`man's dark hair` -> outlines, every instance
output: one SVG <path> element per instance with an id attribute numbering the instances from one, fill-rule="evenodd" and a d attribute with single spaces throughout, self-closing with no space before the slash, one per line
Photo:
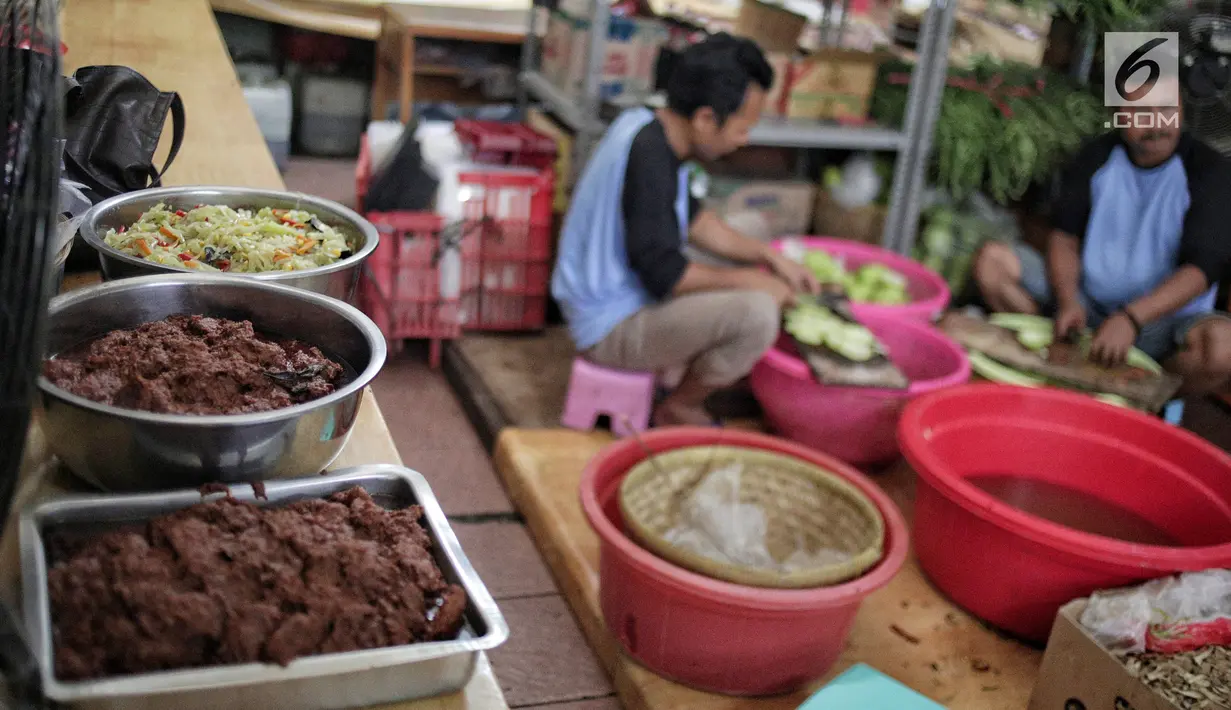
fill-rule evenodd
<path id="1" fill-rule="evenodd" d="M 689 119 L 701 108 L 708 107 L 712 109 L 720 123 L 739 110 L 750 83 L 754 82 L 766 91 L 773 84 L 774 71 L 759 46 L 750 39 L 719 33 L 685 49 L 677 59 L 667 83 L 667 105 L 670 110 Z"/>

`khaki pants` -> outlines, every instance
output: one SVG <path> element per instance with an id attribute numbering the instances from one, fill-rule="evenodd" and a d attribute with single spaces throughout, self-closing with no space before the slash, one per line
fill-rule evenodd
<path id="1" fill-rule="evenodd" d="M 599 365 L 622 369 L 656 372 L 685 367 L 705 385 L 717 388 L 731 385 L 745 376 L 776 340 L 780 321 L 779 309 L 773 297 L 761 291 L 709 291 L 677 297 L 643 309 L 619 324 L 606 338 L 582 354 L 589 360 Z"/>

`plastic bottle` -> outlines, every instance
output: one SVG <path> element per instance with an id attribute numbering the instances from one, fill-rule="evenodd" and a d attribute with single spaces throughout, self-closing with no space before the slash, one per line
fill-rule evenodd
<path id="1" fill-rule="evenodd" d="M 440 294 L 441 299 L 448 301 L 455 300 L 460 297 L 462 263 L 459 245 L 451 240 L 442 245 L 442 252 L 438 265 L 439 274 Z"/>

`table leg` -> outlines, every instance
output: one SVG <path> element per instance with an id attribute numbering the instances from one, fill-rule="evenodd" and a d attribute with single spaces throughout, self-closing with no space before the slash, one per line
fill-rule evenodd
<path id="1" fill-rule="evenodd" d="M 382 45 L 383 41 L 383 36 L 376 46 L 374 74 L 370 105 L 371 121 L 381 121 L 385 119 L 389 98 L 388 94 L 390 85 L 390 72 L 385 59 Z"/>
<path id="2" fill-rule="evenodd" d="M 403 124 L 408 124 L 412 117 L 413 101 L 415 38 L 409 31 L 402 33 L 401 44 L 401 59 L 399 69 L 399 98 L 400 104 L 399 119 Z"/>

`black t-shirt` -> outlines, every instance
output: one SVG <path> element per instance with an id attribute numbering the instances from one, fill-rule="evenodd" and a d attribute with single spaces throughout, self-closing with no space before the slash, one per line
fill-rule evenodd
<path id="1" fill-rule="evenodd" d="M 656 118 L 641 129 L 630 144 L 622 196 L 622 209 L 624 220 L 626 249 L 630 266 L 639 278 L 644 288 L 660 301 L 670 295 L 687 268 L 688 261 L 682 250 L 682 233 L 675 207 L 679 189 L 679 172 L 683 162 L 669 146 L 662 123 Z M 700 202 L 689 193 L 689 220 L 695 219 L 700 211 Z"/>
<path id="2" fill-rule="evenodd" d="M 1118 132 L 1111 132 L 1086 143 L 1063 173 L 1058 196 L 1052 210 L 1053 227 L 1075 237 L 1090 248 L 1083 250 L 1083 270 L 1086 281 L 1105 281 L 1110 292 L 1119 291 L 1111 281 L 1140 282 L 1142 286 L 1151 281 L 1151 268 L 1167 274 L 1186 264 L 1200 268 L 1211 285 L 1220 282 L 1231 260 L 1231 162 L 1192 135 L 1182 133 L 1174 158 L 1155 168 L 1141 168 L 1132 164 Z M 1125 285 L 1129 292 L 1142 290 Z"/>

